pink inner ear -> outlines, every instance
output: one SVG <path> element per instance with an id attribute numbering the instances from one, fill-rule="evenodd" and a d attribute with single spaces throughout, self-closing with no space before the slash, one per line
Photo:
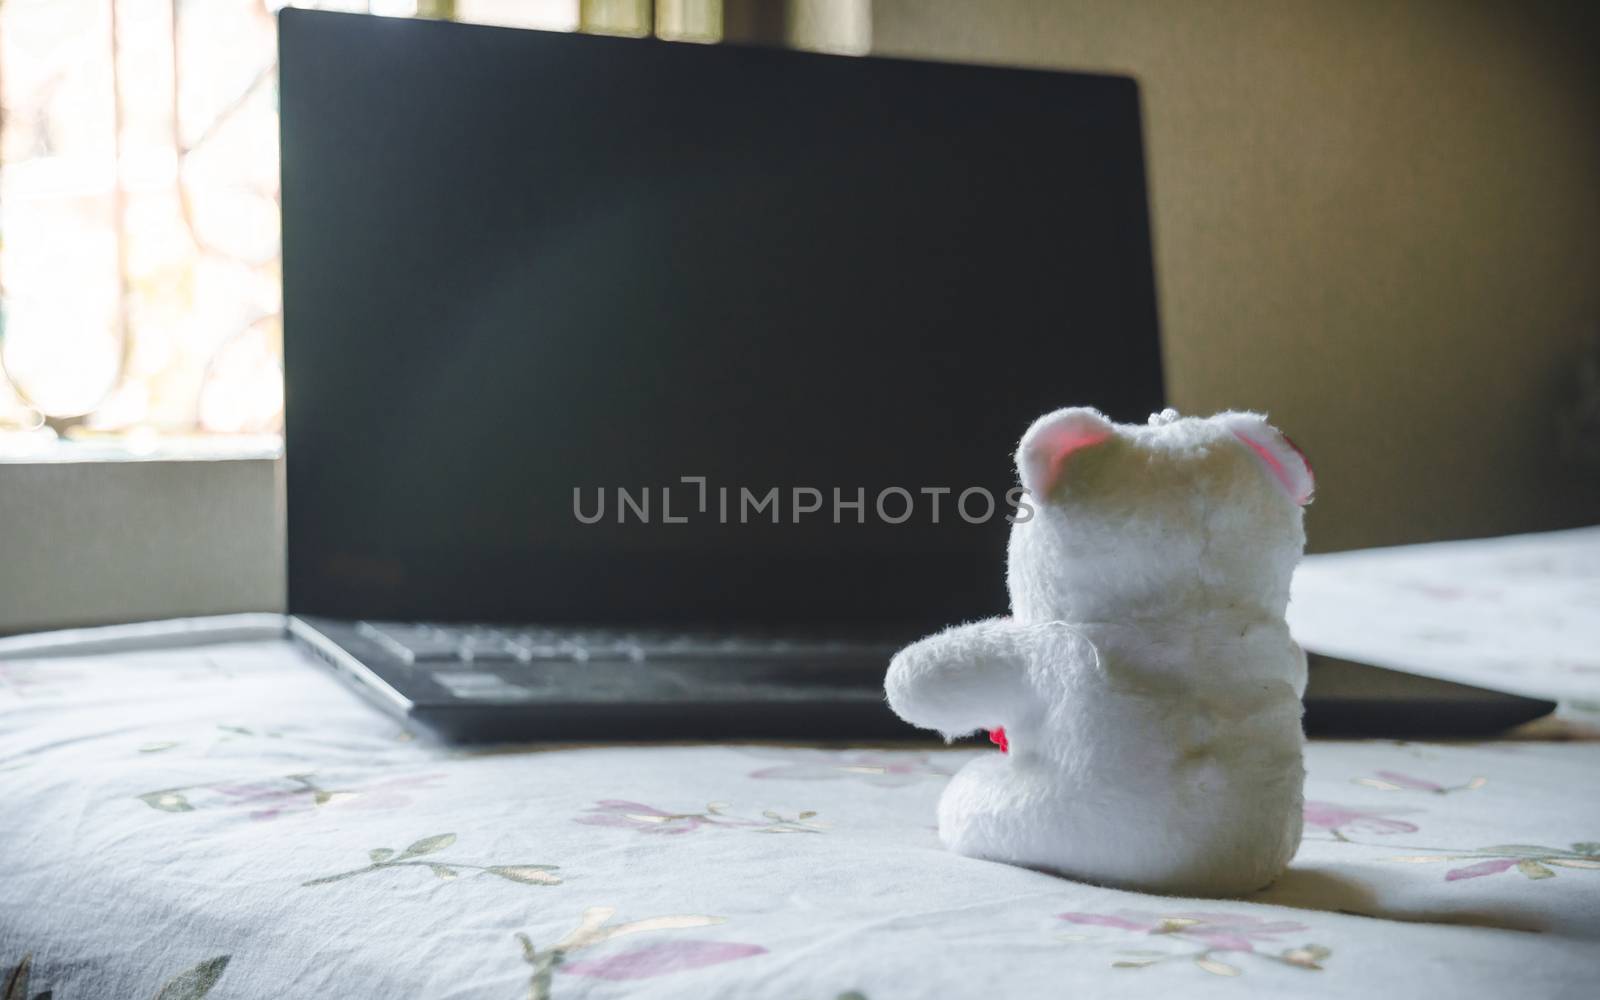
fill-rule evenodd
<path id="1" fill-rule="evenodd" d="M 1269 471 L 1295 503 L 1303 506 L 1310 500 L 1312 489 L 1312 476 L 1309 462 L 1305 461 L 1303 454 L 1292 442 L 1288 442 L 1290 448 L 1299 456 L 1305 467 L 1306 483 L 1304 489 L 1297 483 L 1295 475 L 1269 447 L 1239 431 L 1234 430 L 1235 437 L 1252 449 L 1267 466 Z"/>
<path id="2" fill-rule="evenodd" d="M 1314 490 L 1315 474 L 1311 462 L 1303 450 L 1286 434 L 1280 431 L 1279 433 L 1286 445 L 1291 449 L 1304 465 L 1307 478 L 1312 484 Z"/>
<path id="3" fill-rule="evenodd" d="M 1044 444 L 1050 455 L 1047 466 L 1047 475 L 1042 489 L 1046 492 L 1052 491 L 1060 478 L 1063 464 L 1070 455 L 1079 450 L 1104 442 L 1112 436 L 1111 432 L 1094 428 L 1062 428 L 1050 434 Z"/>

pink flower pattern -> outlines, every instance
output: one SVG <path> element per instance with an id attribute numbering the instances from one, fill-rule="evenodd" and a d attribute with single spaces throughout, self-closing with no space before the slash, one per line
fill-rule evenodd
<path id="1" fill-rule="evenodd" d="M 411 804 L 410 792 L 422 790 L 445 777 L 442 773 L 403 775 L 342 787 L 324 787 L 314 774 L 307 773 L 245 782 L 221 782 L 162 789 L 137 796 L 142 802 L 159 811 L 178 813 L 214 808 L 232 811 L 244 810 L 248 819 L 258 822 L 273 820 L 288 815 L 311 812 L 325 806 L 337 805 L 341 808 L 371 810 L 400 808 Z"/>
<path id="2" fill-rule="evenodd" d="M 550 1000 L 556 990 L 556 973 L 615 981 L 644 979 L 706 967 L 767 953 L 767 949 L 759 945 L 699 939 L 670 939 L 648 943 L 600 957 L 587 957 L 574 961 L 575 954 L 604 946 L 619 937 L 714 926 L 726 923 L 725 917 L 695 914 L 662 916 L 612 923 L 616 908 L 596 905 L 583 911 L 579 924 L 552 945 L 536 945 L 525 933 L 515 935 L 531 973 L 527 996 L 532 1000 Z"/>
<path id="3" fill-rule="evenodd" d="M 1332 953 L 1327 949 L 1314 944 L 1284 947 L 1274 952 L 1268 947 L 1285 944 L 1281 936 L 1309 930 L 1306 925 L 1293 921 L 1218 912 L 1196 911 L 1162 915 L 1141 911 L 1123 910 L 1112 913 L 1071 912 L 1057 914 L 1057 918 L 1078 925 L 1108 927 L 1170 942 L 1183 942 L 1196 947 L 1174 950 L 1118 950 L 1127 957 L 1112 964 L 1116 968 L 1142 968 L 1177 959 L 1188 960 L 1202 970 L 1218 976 L 1235 976 L 1243 972 L 1239 967 L 1216 957 L 1220 952 L 1245 954 L 1308 970 L 1321 970 L 1320 962 Z"/>
<path id="4" fill-rule="evenodd" d="M 1442 795 L 1456 792 L 1477 790 L 1487 784 L 1487 779 L 1479 776 L 1459 785 L 1446 786 L 1437 782 L 1389 770 L 1378 770 L 1371 776 L 1352 779 L 1356 784 L 1385 791 L 1416 791 Z"/>
<path id="5" fill-rule="evenodd" d="M 649 944 L 605 958 L 567 963 L 560 969 L 563 973 L 609 980 L 630 980 L 647 978 L 712 965 L 765 953 L 767 949 L 757 945 L 701 940 L 680 940 Z"/>
<path id="6" fill-rule="evenodd" d="M 1356 830 L 1379 835 L 1416 832 L 1420 829 L 1416 824 L 1394 818 L 1384 813 L 1322 801 L 1305 801 L 1303 809 L 1305 826 L 1329 831 L 1335 839 L 1344 840 L 1348 831 Z"/>
<path id="7" fill-rule="evenodd" d="M 773 810 L 765 810 L 760 820 L 743 818 L 726 812 L 728 804 L 719 802 L 708 803 L 702 812 L 672 812 L 638 802 L 608 799 L 599 801 L 573 821 L 587 825 L 632 829 L 645 834 L 672 835 L 686 834 L 710 827 L 730 827 L 770 833 L 822 833 L 825 825 L 815 820 L 816 813 L 808 810 L 799 812 L 796 816 L 787 817 Z"/>
<path id="8" fill-rule="evenodd" d="M 635 829 L 644 833 L 673 835 L 689 833 L 715 822 L 707 812 L 673 813 L 640 803 L 609 799 L 599 801 L 586 812 L 590 814 L 575 818 L 575 822 L 589 825 Z"/>

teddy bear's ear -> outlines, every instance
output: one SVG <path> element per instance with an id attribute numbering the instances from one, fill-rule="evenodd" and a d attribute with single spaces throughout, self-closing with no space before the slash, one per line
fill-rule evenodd
<path id="1" fill-rule="evenodd" d="M 1067 459 L 1072 453 L 1101 443 L 1114 435 L 1116 426 L 1094 408 L 1072 407 L 1055 411 L 1037 419 L 1023 436 L 1016 458 L 1017 469 L 1023 486 L 1034 497 L 1048 496 L 1060 479 Z"/>
<path id="2" fill-rule="evenodd" d="M 1230 412 L 1219 415 L 1217 419 L 1258 458 L 1263 467 L 1273 479 L 1295 503 L 1303 506 L 1311 502 L 1316 487 L 1311 465 L 1303 453 L 1287 436 L 1270 425 L 1260 414 Z"/>

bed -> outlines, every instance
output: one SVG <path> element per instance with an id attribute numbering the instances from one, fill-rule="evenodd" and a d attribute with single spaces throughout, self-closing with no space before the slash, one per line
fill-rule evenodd
<path id="1" fill-rule="evenodd" d="M 462 749 L 435 744 L 378 713 L 286 642 L 277 640 L 0 663 L 0 998 L 480 998 L 745 997 L 816 998 L 1123 996 L 1595 996 L 1600 947 L 1600 743 L 1563 737 L 1466 743 L 1318 742 L 1309 746 L 1305 842 L 1288 875 L 1248 900 L 1195 901 L 1108 890 L 943 852 L 934 833 L 934 802 L 949 775 L 979 749 L 716 745 Z"/>

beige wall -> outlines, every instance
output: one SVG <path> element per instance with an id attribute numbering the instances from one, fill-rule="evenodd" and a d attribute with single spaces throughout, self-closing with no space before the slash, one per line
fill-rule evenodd
<path id="1" fill-rule="evenodd" d="M 1600 522 L 1600 489 L 1559 463 L 1552 433 L 1581 348 L 1600 324 L 1600 4 L 1382 0 L 873 0 L 873 50 L 878 53 L 1131 73 L 1142 82 L 1170 395 L 1186 413 L 1245 407 L 1267 410 L 1312 456 L 1322 489 L 1307 524 L 1313 549 L 1330 549 Z"/>

